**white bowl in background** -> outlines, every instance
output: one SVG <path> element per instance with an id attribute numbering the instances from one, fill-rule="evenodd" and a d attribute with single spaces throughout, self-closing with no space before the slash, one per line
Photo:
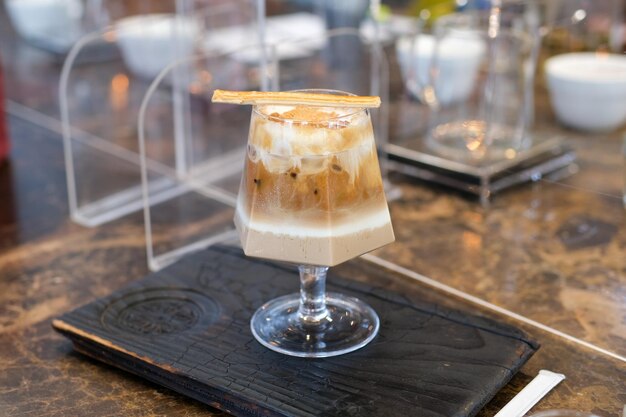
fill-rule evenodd
<path id="1" fill-rule="evenodd" d="M 626 55 L 593 53 L 570 53 L 554 56 L 545 61 L 544 70 L 547 80 L 551 103 L 556 115 L 560 122 L 569 127 L 586 131 L 611 131 L 626 123 Z"/>
<path id="2" fill-rule="evenodd" d="M 466 100 L 470 95 L 475 84 L 479 67 L 486 51 L 484 43 L 480 38 L 474 37 L 469 34 L 465 37 L 461 36 L 447 37 L 440 41 L 439 46 L 434 36 L 427 34 L 417 35 L 414 41 L 409 37 L 402 38 L 396 42 L 396 52 L 404 80 L 408 79 L 411 63 L 417 78 L 417 84 L 422 87 L 430 83 L 431 78 L 429 75 L 435 48 L 438 48 L 437 75 L 434 85 L 435 93 L 440 104 L 446 105 Z"/>
<path id="3" fill-rule="evenodd" d="M 82 36 L 81 22 L 84 12 L 83 3 L 79 0 L 7 0 L 5 4 L 8 14 L 18 34 L 24 38 L 37 43 L 43 43 L 53 45 L 59 50 L 66 51 Z"/>
<path id="4" fill-rule="evenodd" d="M 178 60 L 189 57 L 193 54 L 196 41 L 200 31 L 195 21 L 191 19 L 171 14 L 149 14 L 127 17 L 116 22 L 118 41 L 124 61 L 133 73 L 152 80 L 168 65 Z"/>

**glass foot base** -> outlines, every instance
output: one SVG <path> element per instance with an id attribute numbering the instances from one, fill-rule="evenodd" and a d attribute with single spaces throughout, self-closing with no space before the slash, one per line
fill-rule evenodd
<path id="1" fill-rule="evenodd" d="M 281 353 L 293 356 L 317 358 L 335 356 L 351 352 L 364 346 L 374 339 L 379 329 L 379 318 L 373 309 L 365 303 L 355 298 L 336 293 L 326 293 L 327 316 L 316 324 L 306 324 L 301 321 L 298 310 L 300 302 L 300 294 L 293 294 L 277 298 L 267 303 L 257 310 L 251 320 L 251 329 L 254 336 L 259 342 L 268 348 Z"/>

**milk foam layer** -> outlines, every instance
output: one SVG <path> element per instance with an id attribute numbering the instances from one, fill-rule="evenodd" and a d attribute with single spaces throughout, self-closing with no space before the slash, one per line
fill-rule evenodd
<path id="1" fill-rule="evenodd" d="M 304 238 L 308 237 L 325 238 L 344 236 L 361 232 L 362 231 L 382 227 L 390 223 L 390 216 L 386 206 L 382 206 L 377 211 L 354 217 L 349 220 L 345 220 L 341 222 L 334 221 L 331 228 L 329 223 L 326 227 L 320 227 L 300 221 L 284 221 L 283 217 L 273 220 L 255 220 L 251 221 L 250 217 L 240 208 L 244 206 L 239 204 L 236 214 L 239 218 L 242 225 L 261 233 L 271 233 L 277 235 L 282 235 L 293 238 Z"/>

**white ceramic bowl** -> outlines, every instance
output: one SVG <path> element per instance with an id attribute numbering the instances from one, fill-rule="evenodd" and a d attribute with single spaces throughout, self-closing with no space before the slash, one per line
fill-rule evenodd
<path id="1" fill-rule="evenodd" d="M 55 46 L 62 50 L 67 51 L 82 34 L 80 26 L 84 11 L 83 3 L 79 0 L 7 0 L 5 4 L 8 14 L 18 34 L 24 38 L 37 42 L 44 42 Z"/>
<path id="2" fill-rule="evenodd" d="M 123 58 L 130 70 L 136 74 L 151 79 L 155 78 L 166 66 L 175 61 L 191 56 L 194 51 L 194 47 L 199 31 L 197 24 L 190 19 L 169 14 L 151 14 L 128 17 L 120 20 L 116 23 L 118 39 Z"/>
<path id="3" fill-rule="evenodd" d="M 480 38 L 469 36 L 447 37 L 440 41 L 440 46 L 432 35 L 424 34 L 418 36 L 414 42 L 410 37 L 401 38 L 396 44 L 396 51 L 401 70 L 406 81 L 409 74 L 411 62 L 419 85 L 424 86 L 433 82 L 429 75 L 434 52 L 437 47 L 440 53 L 437 62 L 437 77 L 434 83 L 435 93 L 440 104 L 446 105 L 466 100 L 470 95 L 474 86 L 478 70 L 486 50 L 485 46 Z M 413 50 L 410 49 L 413 43 Z"/>
<path id="4" fill-rule="evenodd" d="M 589 53 L 569 53 L 552 57 L 546 61 L 544 69 L 546 75 L 551 102 L 556 115 L 560 122 L 569 127 L 586 131 L 611 131 L 626 123 L 626 55 Z"/>

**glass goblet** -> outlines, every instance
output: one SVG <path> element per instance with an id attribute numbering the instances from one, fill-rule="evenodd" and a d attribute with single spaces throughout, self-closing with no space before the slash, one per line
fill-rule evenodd
<path id="1" fill-rule="evenodd" d="M 244 251 L 248 256 L 289 262 L 299 265 L 301 287 L 299 294 L 286 295 L 270 301 L 258 309 L 251 320 L 251 332 L 260 343 L 271 349 L 288 355 L 304 357 L 326 357 L 348 353 L 365 345 L 376 336 L 379 326 L 378 316 L 369 305 L 353 297 L 325 291 L 327 268 L 394 241 L 394 237 L 384 192 L 370 117 L 367 109 L 303 106 L 263 105 L 253 107 L 245 167 L 238 197 L 235 221 Z M 300 90 L 300 92 L 341 95 L 350 94 L 331 90 Z"/>

